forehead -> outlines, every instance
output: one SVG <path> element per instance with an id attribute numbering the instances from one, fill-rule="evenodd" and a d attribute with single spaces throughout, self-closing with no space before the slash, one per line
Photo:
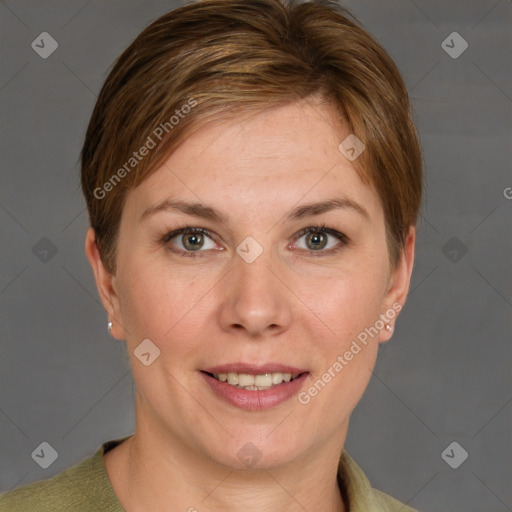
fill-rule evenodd
<path id="1" fill-rule="evenodd" d="M 224 119 L 205 125 L 190 136 L 172 153 L 165 163 L 130 193 L 126 204 L 139 215 L 149 207 L 169 197 L 213 204 L 221 210 L 241 209 L 249 215 L 261 214 L 265 209 L 288 208 L 301 202 L 310 202 L 339 194 L 364 204 L 370 214 L 379 215 L 379 201 L 373 191 L 362 182 L 352 163 L 339 151 L 339 145 L 349 134 L 347 127 L 340 122 L 331 106 L 325 103 L 303 101 L 267 111 L 242 120 Z"/>
<path id="2" fill-rule="evenodd" d="M 249 175 L 252 167 L 256 168 L 261 176 L 283 174 L 309 166 L 314 163 L 318 167 L 327 163 L 324 157 L 338 155 L 337 147 L 346 129 L 337 119 L 332 107 L 314 100 L 303 101 L 272 109 L 241 120 L 233 119 L 222 119 L 204 126 L 185 142 L 175 153 L 171 163 L 189 163 L 192 168 L 197 161 L 203 163 L 212 158 L 211 165 L 223 161 L 222 167 L 228 171 L 234 168 L 238 173 L 243 172 Z"/>

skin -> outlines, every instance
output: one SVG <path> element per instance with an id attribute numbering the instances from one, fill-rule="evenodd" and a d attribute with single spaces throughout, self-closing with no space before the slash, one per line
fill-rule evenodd
<path id="1" fill-rule="evenodd" d="M 251 412 L 234 407 L 216 396 L 200 375 L 199 370 L 225 363 L 242 361 L 257 364 L 276 362 L 306 369 L 311 373 L 302 390 L 306 390 L 347 350 L 354 339 L 394 305 L 405 303 L 413 267 L 415 231 L 411 226 L 399 265 L 390 267 L 382 206 L 376 194 L 362 182 L 350 161 L 337 148 L 349 131 L 339 126 L 330 105 L 309 99 L 238 121 L 222 121 L 203 127 L 186 140 L 151 177 L 129 192 L 122 215 L 118 240 L 116 276 L 108 273 L 102 263 L 92 228 L 87 231 L 86 250 L 103 304 L 113 325 L 112 335 L 126 341 L 136 385 L 136 435 L 104 456 L 107 473 L 119 500 L 128 512 L 171 510 L 210 511 L 347 510 L 336 481 L 337 466 L 346 436 L 350 415 L 363 394 L 375 363 L 379 344 L 388 340 L 394 332 L 382 329 L 306 406 L 295 397 L 269 410 Z M 168 210 L 139 219 L 145 209 L 170 198 L 206 204 L 226 216 L 225 223 Z M 286 220 L 284 216 L 296 206 L 339 197 L 349 198 L 365 208 L 367 217 L 352 209 L 338 209 L 300 219 Z M 210 229 L 197 257 L 185 257 L 185 241 L 181 235 L 163 244 L 158 241 L 169 231 L 188 225 Z M 302 229 L 321 224 L 345 234 L 350 241 L 346 244 L 326 232 L 327 247 L 298 234 Z M 147 337 L 160 349 L 160 356 L 147 367 L 134 356 L 135 348 Z M 250 265 L 236 253 L 237 246 L 250 235 L 264 250 Z M 262 458 L 249 470 L 236 455 L 246 443 L 254 443 Z M 338 246 L 338 252 L 325 253 L 329 248 Z"/>

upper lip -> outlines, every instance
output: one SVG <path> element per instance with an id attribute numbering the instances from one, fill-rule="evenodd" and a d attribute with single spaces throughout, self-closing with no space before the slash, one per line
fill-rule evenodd
<path id="1" fill-rule="evenodd" d="M 293 375 L 299 375 L 308 371 L 307 370 L 277 363 L 267 363 L 258 365 L 239 362 L 235 363 L 224 364 L 204 369 L 202 371 L 213 374 L 226 373 L 240 373 L 254 375 L 259 375 L 267 373 L 289 373 Z"/>

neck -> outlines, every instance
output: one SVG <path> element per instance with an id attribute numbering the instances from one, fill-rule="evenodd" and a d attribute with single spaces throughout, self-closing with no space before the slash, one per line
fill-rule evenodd
<path id="1" fill-rule="evenodd" d="M 124 508 L 132 512 L 148 510 L 181 510 L 189 512 L 211 512 L 221 510 L 228 512 L 243 510 L 249 512 L 264 511 L 286 511 L 322 510 L 336 512 L 345 512 L 346 508 L 337 483 L 337 468 L 346 434 L 346 425 L 341 440 L 339 436 L 284 465 L 275 465 L 262 469 L 236 470 L 218 463 L 169 434 L 167 429 L 159 428 L 157 422 L 147 422 L 147 415 L 137 415 L 137 426 L 135 435 L 105 455 L 105 466 L 115 492 Z"/>

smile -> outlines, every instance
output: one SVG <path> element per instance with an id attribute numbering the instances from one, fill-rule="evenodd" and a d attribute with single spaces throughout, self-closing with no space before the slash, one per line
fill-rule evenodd
<path id="1" fill-rule="evenodd" d="M 251 391 L 257 391 L 266 390 L 283 383 L 284 382 L 289 382 L 297 378 L 301 374 L 296 374 L 277 372 L 266 373 L 254 375 L 245 373 L 240 373 L 231 372 L 227 373 L 209 374 L 217 380 L 221 382 L 226 382 L 234 387 Z"/>

